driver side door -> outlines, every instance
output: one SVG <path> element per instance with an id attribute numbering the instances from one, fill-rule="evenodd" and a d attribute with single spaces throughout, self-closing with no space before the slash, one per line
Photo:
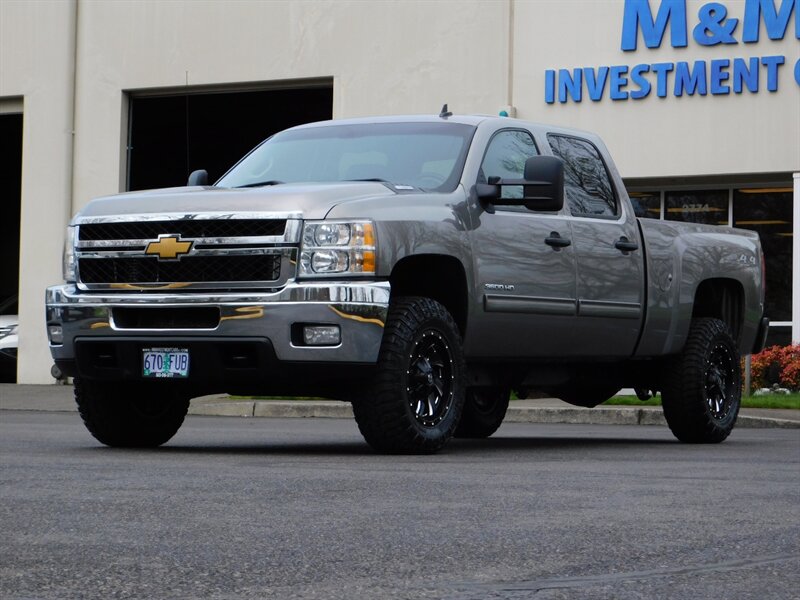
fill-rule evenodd
<path id="1" fill-rule="evenodd" d="M 569 221 L 559 212 L 532 211 L 522 206 L 495 206 L 479 208 L 475 215 L 472 236 L 473 267 L 476 278 L 473 299 L 473 314 L 477 315 L 465 341 L 467 355 L 471 358 L 525 358 L 557 356 L 566 356 L 575 351 L 566 334 L 577 322 L 575 253 L 571 244 Z M 528 130 L 506 129 L 495 133 L 489 142 L 478 175 L 478 183 L 486 183 L 492 176 L 507 179 L 523 179 L 525 159 L 539 154 L 534 138 Z M 501 186 L 503 197 L 522 197 L 522 186 Z"/>

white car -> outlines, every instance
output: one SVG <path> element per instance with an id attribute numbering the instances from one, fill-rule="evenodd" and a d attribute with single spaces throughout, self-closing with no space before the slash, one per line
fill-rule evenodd
<path id="1" fill-rule="evenodd" d="M 0 382 L 11 383 L 16 381 L 18 341 L 18 296 L 14 295 L 0 301 Z"/>

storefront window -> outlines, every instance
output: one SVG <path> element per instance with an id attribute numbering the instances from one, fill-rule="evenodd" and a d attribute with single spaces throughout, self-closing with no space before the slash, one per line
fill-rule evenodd
<path id="1" fill-rule="evenodd" d="M 661 212 L 661 197 L 660 192 L 656 191 L 652 192 L 647 191 L 643 192 L 630 192 L 629 196 L 637 217 L 659 219 Z"/>
<path id="2" fill-rule="evenodd" d="M 766 342 L 765 347 L 775 346 L 773 345 L 784 346 L 791 345 L 792 341 L 791 336 L 791 327 L 787 326 L 770 326 Z"/>
<path id="3" fill-rule="evenodd" d="M 792 267 L 792 229 L 793 205 L 791 188 L 755 188 L 733 190 L 733 226 L 758 231 L 766 261 L 766 315 L 773 321 L 791 321 Z"/>
<path id="4" fill-rule="evenodd" d="M 703 190 L 699 191 L 667 191 L 665 197 L 665 218 L 668 220 L 711 225 L 728 225 L 728 202 L 729 194 L 728 190 Z"/>

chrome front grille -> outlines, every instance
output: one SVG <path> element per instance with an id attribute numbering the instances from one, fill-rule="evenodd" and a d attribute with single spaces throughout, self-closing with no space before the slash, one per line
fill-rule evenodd
<path id="1" fill-rule="evenodd" d="M 280 278 L 281 266 L 279 255 L 225 255 L 223 256 L 199 256 L 187 257 L 174 261 L 164 261 L 151 257 L 81 258 L 79 264 L 82 282 L 89 284 L 117 284 L 126 283 L 141 284 L 145 283 L 222 282 L 276 281 Z"/>
<path id="2" fill-rule="evenodd" d="M 189 215 L 156 217 L 149 215 L 105 219 L 97 218 L 78 220 L 76 250 L 78 284 L 84 289 L 199 289 L 273 288 L 282 287 L 295 274 L 300 232 L 302 221 L 295 215 L 266 215 L 262 218 L 253 218 L 252 213 L 245 218 L 229 215 Z"/>
<path id="3" fill-rule="evenodd" d="M 124 240 L 153 239 L 161 235 L 177 234 L 184 238 L 226 238 L 249 237 L 271 237 L 284 235 L 287 221 L 283 219 L 208 219 L 204 220 L 190 220 L 89 223 L 80 227 L 78 240 Z"/>

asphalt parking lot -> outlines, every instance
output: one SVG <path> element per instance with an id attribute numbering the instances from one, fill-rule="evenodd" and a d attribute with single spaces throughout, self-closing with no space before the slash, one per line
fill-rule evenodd
<path id="1" fill-rule="evenodd" d="M 726 443 L 709 447 L 678 444 L 666 427 L 508 423 L 490 441 L 455 441 L 443 453 L 428 457 L 375 456 L 363 442 L 353 421 L 344 419 L 252 419 L 191 416 L 171 443 L 154 452 L 103 448 L 88 435 L 76 414 L 0 410 L 0 597 L 7 598 L 590 598 L 800 598 L 800 431 L 793 429 L 737 429 Z"/>

